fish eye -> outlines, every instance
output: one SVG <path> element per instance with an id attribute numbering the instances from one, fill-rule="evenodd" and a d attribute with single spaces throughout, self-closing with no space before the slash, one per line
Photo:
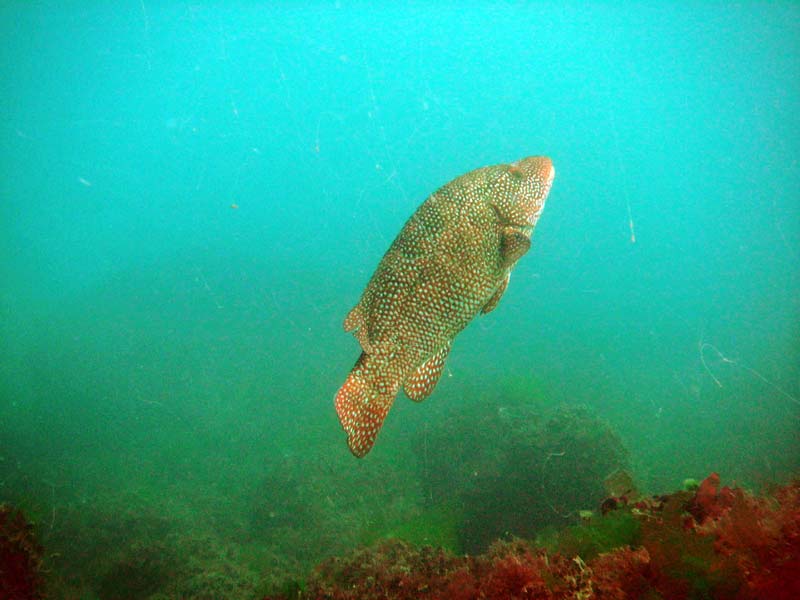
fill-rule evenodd
<path id="1" fill-rule="evenodd" d="M 516 179 L 521 179 L 524 175 L 522 170 L 519 166 L 515 164 L 511 164 L 508 168 L 508 173 Z"/>

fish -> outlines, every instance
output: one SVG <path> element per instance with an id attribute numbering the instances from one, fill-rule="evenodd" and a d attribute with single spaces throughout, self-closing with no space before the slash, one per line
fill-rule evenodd
<path id="1" fill-rule="evenodd" d="M 492 165 L 471 171 L 449 182 L 427 198 L 407 221 L 381 260 L 357 303 L 344 319 L 344 331 L 353 333 L 362 352 L 334 399 L 335 409 L 353 455 L 361 459 L 369 452 L 400 389 L 413 401 L 420 402 L 430 396 L 442 375 L 455 337 L 477 316 L 494 310 L 508 287 L 511 270 L 531 246 L 531 236 L 543 209 L 555 176 L 555 170 L 550 157 L 532 156 L 507 164 Z"/>

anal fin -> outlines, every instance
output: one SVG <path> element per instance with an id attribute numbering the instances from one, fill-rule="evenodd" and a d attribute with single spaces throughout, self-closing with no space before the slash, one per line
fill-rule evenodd
<path id="1" fill-rule="evenodd" d="M 508 286 L 510 279 L 510 271 L 493 295 L 485 305 L 482 309 L 482 313 L 486 314 L 490 312 L 495 309 Z"/>
<path id="2" fill-rule="evenodd" d="M 444 370 L 445 363 L 451 347 L 449 342 L 425 362 L 404 382 L 404 392 L 413 401 L 419 402 L 427 398 L 432 392 L 439 380 Z"/>

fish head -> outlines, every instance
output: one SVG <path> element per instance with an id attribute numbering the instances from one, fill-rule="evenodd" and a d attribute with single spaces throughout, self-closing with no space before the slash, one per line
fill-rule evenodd
<path id="1" fill-rule="evenodd" d="M 532 231 L 543 209 L 555 175 L 555 171 L 552 161 L 547 157 L 533 156 L 500 167 L 492 184 L 491 202 L 504 224 L 519 226 Z"/>

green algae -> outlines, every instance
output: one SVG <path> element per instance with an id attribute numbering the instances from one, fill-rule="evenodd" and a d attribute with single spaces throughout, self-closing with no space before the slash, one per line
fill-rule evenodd
<path id="1" fill-rule="evenodd" d="M 460 511 L 451 506 L 442 505 L 423 510 L 421 513 L 389 530 L 383 537 L 400 539 L 418 546 L 428 545 L 441 547 L 456 553 L 461 552 L 461 546 L 459 542 L 458 530 L 459 524 L 463 516 Z"/>
<path id="2" fill-rule="evenodd" d="M 611 512 L 604 516 L 595 516 L 588 520 L 555 533 L 543 535 L 540 539 L 541 544 L 553 551 L 557 551 L 566 556 L 579 556 L 584 560 L 589 560 L 603 553 L 619 547 L 638 545 L 641 535 L 641 526 L 638 520 L 628 510 L 619 510 Z"/>

